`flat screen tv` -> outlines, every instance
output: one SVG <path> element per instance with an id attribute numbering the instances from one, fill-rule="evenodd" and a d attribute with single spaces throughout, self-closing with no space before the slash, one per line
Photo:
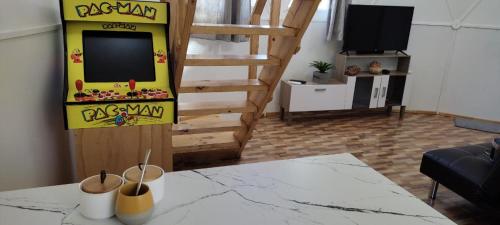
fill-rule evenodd
<path id="1" fill-rule="evenodd" d="M 344 40 L 343 51 L 352 51 L 372 53 L 379 53 L 388 50 L 402 51 L 407 49 L 413 15 L 414 7 L 390 6 L 360 5 L 349 5 L 344 28 Z"/>
<path id="2" fill-rule="evenodd" d="M 139 82 L 151 81 L 155 81 L 155 74 L 154 55 L 152 34 L 145 32 L 124 32 L 102 31 L 83 31 L 83 37 L 84 77 L 85 82 L 126 82 L 133 79 Z"/>

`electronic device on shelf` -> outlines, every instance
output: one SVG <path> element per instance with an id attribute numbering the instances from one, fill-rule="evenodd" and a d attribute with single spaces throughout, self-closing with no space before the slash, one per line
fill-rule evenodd
<path id="1" fill-rule="evenodd" d="M 306 81 L 302 80 L 291 79 L 288 81 L 292 84 L 301 85 L 308 83 Z"/>
<path id="2" fill-rule="evenodd" d="M 343 52 L 354 51 L 358 53 L 375 53 L 379 54 L 385 51 L 399 51 L 404 54 L 403 50 L 407 49 L 410 31 L 413 17 L 414 7 L 392 6 L 366 5 L 349 5 L 345 23 L 343 41 L 344 39 Z"/>

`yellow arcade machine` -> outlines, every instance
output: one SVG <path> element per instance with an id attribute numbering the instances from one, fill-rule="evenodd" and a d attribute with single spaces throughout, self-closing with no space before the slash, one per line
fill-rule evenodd
<path id="1" fill-rule="evenodd" d="M 169 7 L 168 3 L 158 2 L 103 0 L 61 0 L 61 15 L 63 23 L 65 62 L 64 112 L 66 119 L 66 127 L 71 130 L 76 155 L 77 173 L 79 179 L 98 173 L 102 168 L 112 173 L 120 174 L 127 168 L 137 164 L 142 158 L 147 149 L 152 149 L 150 160 L 152 164 L 160 165 L 167 170 L 172 170 L 172 156 L 171 129 L 176 117 L 176 94 L 171 71 L 171 63 L 168 56 Z"/>

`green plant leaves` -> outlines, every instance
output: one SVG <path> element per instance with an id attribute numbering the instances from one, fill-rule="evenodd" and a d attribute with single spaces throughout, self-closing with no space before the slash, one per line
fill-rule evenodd
<path id="1" fill-rule="evenodd" d="M 319 72 L 324 73 L 329 70 L 335 67 L 330 63 L 329 63 L 322 61 L 314 61 L 310 63 L 310 66 L 316 68 Z"/>

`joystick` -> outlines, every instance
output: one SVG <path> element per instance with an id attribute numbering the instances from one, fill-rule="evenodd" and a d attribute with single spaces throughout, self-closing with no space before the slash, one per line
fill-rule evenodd
<path id="1" fill-rule="evenodd" d="M 83 88 L 83 81 L 81 80 L 76 80 L 75 83 L 76 88 L 78 92 L 74 96 L 77 98 L 81 98 L 87 96 L 82 92 Z"/>
<path id="2" fill-rule="evenodd" d="M 130 79 L 129 82 L 129 87 L 131 91 L 128 93 L 126 94 L 129 96 L 137 96 L 137 92 L 135 91 L 136 81 L 134 79 Z"/>
<path id="3" fill-rule="evenodd" d="M 79 93 L 81 93 L 83 88 L 83 81 L 81 80 L 76 80 L 75 83 L 76 89 L 77 89 Z"/>
<path id="4" fill-rule="evenodd" d="M 134 79 L 130 79 L 129 82 L 129 86 L 132 92 L 136 91 L 135 90 L 136 81 Z"/>

